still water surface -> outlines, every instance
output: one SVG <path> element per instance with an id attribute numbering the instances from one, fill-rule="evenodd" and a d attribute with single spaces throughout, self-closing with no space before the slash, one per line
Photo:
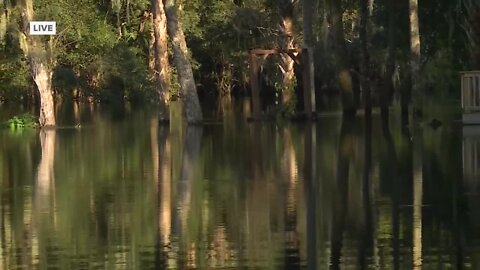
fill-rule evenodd
<path id="1" fill-rule="evenodd" d="M 322 117 L 316 124 L 249 124 L 236 112 L 227 112 L 220 119 L 223 123 L 213 122 L 202 127 L 160 126 L 154 113 L 148 110 L 112 111 L 80 106 L 60 113 L 61 123 L 68 127 L 53 130 L 22 132 L 0 131 L 0 269 L 185 269 L 189 268 L 272 269 L 446 269 L 463 268 L 480 269 L 480 202 L 477 154 L 467 150 L 479 146 L 474 136 L 463 136 L 461 127 L 445 125 L 435 130 L 425 125 L 404 131 L 393 117 L 387 126 L 375 114 L 370 122 L 361 117 L 345 122 L 339 116 Z M 463 159 L 470 168 L 471 172 L 463 172 Z M 72 127 L 80 122 L 81 128 Z"/>

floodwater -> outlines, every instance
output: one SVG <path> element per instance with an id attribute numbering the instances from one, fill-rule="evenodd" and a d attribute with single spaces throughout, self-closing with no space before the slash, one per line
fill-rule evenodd
<path id="1" fill-rule="evenodd" d="M 224 109 L 218 121 L 212 121 L 203 126 L 182 127 L 175 112 L 171 126 L 159 125 L 154 112 L 145 109 L 108 110 L 96 105 L 72 106 L 57 113 L 62 127 L 56 130 L 14 132 L 0 129 L 0 269 L 241 269 L 480 269 L 480 175 L 477 149 L 480 145 L 474 132 L 462 135 L 462 127 L 445 124 L 436 129 L 424 124 L 403 131 L 393 114 L 387 125 L 375 114 L 370 121 L 361 116 L 353 120 L 343 120 L 336 114 L 323 117 L 314 124 L 268 123 L 247 123 L 242 115 L 243 107 Z"/>

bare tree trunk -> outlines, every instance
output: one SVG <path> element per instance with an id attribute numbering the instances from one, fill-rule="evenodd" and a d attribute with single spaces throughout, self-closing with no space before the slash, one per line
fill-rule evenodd
<path id="1" fill-rule="evenodd" d="M 32 77 L 38 89 L 40 97 L 40 105 L 39 122 L 41 126 L 55 126 L 56 122 L 54 112 L 54 105 L 52 83 L 52 77 L 53 73 L 49 63 L 50 54 L 47 51 L 45 44 L 41 44 L 35 39 L 39 37 L 26 36 L 27 41 L 25 48 L 25 52 L 28 58 Z M 29 22 L 33 20 L 34 16 L 33 4 L 32 0 L 23 0 L 22 5 L 22 18 L 24 30 L 26 32 L 28 28 Z"/>
<path id="2" fill-rule="evenodd" d="M 148 65 L 151 77 L 156 79 L 155 76 L 156 76 L 155 71 L 155 35 L 153 27 L 153 14 L 150 12 L 145 11 L 144 14 L 145 20 L 149 20 L 148 21 L 150 25 L 149 30 L 149 46 Z M 144 25 L 141 25 L 141 28 L 144 28 Z"/>
<path id="3" fill-rule="evenodd" d="M 361 70 L 362 74 L 361 79 L 361 85 L 364 102 L 365 114 L 370 116 L 372 108 L 371 99 L 371 94 L 369 81 L 370 75 L 369 69 L 369 65 L 368 42 L 367 28 L 368 24 L 369 16 L 369 5 L 368 0 L 360 0 L 360 10 L 361 14 L 360 23 L 360 37 L 362 57 L 361 66 Z"/>
<path id="4" fill-rule="evenodd" d="M 295 104 L 294 85 L 294 80 L 295 76 L 294 71 L 294 61 L 289 55 L 285 54 L 280 54 L 281 59 L 279 66 L 281 70 L 282 74 L 282 106 L 289 112 L 293 112 Z M 282 3 L 285 1 L 279 1 L 279 7 L 281 16 L 281 20 L 279 25 L 280 29 L 281 36 L 279 41 L 279 45 L 282 50 L 286 50 L 294 48 L 293 27 L 293 6 L 292 2 L 288 1 L 288 3 Z"/>
<path id="5" fill-rule="evenodd" d="M 313 24 L 313 13 L 317 10 L 314 8 L 314 1 L 310 0 L 302 0 L 303 23 L 304 47 L 307 51 L 306 57 L 306 61 L 302 60 L 303 68 L 306 69 L 307 75 L 304 82 L 304 107 L 307 114 L 310 114 L 311 112 L 316 110 L 315 99 L 315 70 L 314 65 Z M 309 117 L 312 115 L 308 115 Z"/>
<path id="6" fill-rule="evenodd" d="M 470 52 L 470 64 L 473 65 L 473 68 L 478 68 L 480 65 L 480 52 L 479 45 L 480 35 L 480 26 L 479 28 L 480 20 L 480 3 L 477 1 L 462 1 L 464 6 L 465 13 L 464 30 L 468 41 L 467 46 Z"/>
<path id="7" fill-rule="evenodd" d="M 410 37 L 410 51 L 411 55 L 410 64 L 410 76 L 409 80 L 410 82 L 407 88 L 407 91 L 404 98 L 409 100 L 402 100 L 402 113 L 404 117 L 408 114 L 408 103 L 413 91 L 413 95 L 414 111 L 417 111 L 420 107 L 421 100 L 419 100 L 420 96 L 416 88 L 417 75 L 419 71 L 420 59 L 420 36 L 419 32 L 418 11 L 418 0 L 409 0 L 409 15 Z"/>
<path id="8" fill-rule="evenodd" d="M 419 68 L 420 52 L 420 35 L 419 31 L 418 10 L 418 0 L 409 0 L 409 11 L 410 17 L 409 15 L 410 23 L 410 46 L 412 59 L 411 66 L 413 72 L 417 72 Z"/>
<path id="9" fill-rule="evenodd" d="M 186 118 L 188 123 L 200 123 L 203 119 L 202 111 L 201 109 L 192 69 L 188 54 L 188 50 L 183 30 L 177 15 L 177 8 L 174 0 L 165 0 L 164 5 L 167 21 L 167 29 L 172 44 L 174 61 L 177 71 L 182 92 L 184 104 L 184 115 Z"/>
<path id="10" fill-rule="evenodd" d="M 154 66 L 155 78 L 157 82 L 157 91 L 159 96 L 160 108 L 160 121 L 169 119 L 168 107 L 169 95 L 169 72 L 168 49 L 167 21 L 162 0 L 151 0 L 151 6 L 153 18 L 153 25 L 152 25 L 154 40 Z"/>
<path id="11" fill-rule="evenodd" d="M 387 118 L 389 113 L 388 108 L 391 103 L 394 91 L 393 76 L 395 68 L 396 46 L 396 37 L 397 9 L 397 0 L 389 0 L 388 5 L 389 14 L 388 31 L 388 53 L 386 66 L 386 70 L 384 80 L 384 86 L 380 96 L 381 109 L 382 117 Z"/>
<path id="12" fill-rule="evenodd" d="M 4 1 L 6 0 L 0 0 L 0 45 L 3 45 L 7 31 L 7 27 L 10 14 L 8 4 Z"/>
<path id="13" fill-rule="evenodd" d="M 341 92 L 341 96 L 344 114 L 351 116 L 351 115 L 355 115 L 356 111 L 352 76 L 350 70 L 350 63 L 349 56 L 345 41 L 343 26 L 341 1 L 335 0 L 326 0 L 330 13 L 331 26 L 332 30 L 335 47 L 335 55 L 337 62 L 338 78 Z"/>

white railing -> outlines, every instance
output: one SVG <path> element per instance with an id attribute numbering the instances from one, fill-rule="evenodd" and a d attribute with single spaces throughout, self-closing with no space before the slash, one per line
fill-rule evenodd
<path id="1" fill-rule="evenodd" d="M 466 71 L 461 73 L 461 94 L 462 108 L 464 112 L 469 112 L 480 111 L 480 71 Z"/>

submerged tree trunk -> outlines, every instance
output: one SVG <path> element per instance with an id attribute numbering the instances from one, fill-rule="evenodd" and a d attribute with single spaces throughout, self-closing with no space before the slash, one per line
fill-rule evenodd
<path id="1" fill-rule="evenodd" d="M 167 21 L 167 29 L 172 44 L 174 61 L 177 71 L 184 102 L 184 115 L 186 118 L 188 123 L 198 123 L 202 121 L 203 117 L 199 101 L 191 64 L 189 59 L 187 46 L 182 26 L 178 18 L 176 5 L 174 0 L 165 0 L 165 10 Z"/>
<path id="2" fill-rule="evenodd" d="M 152 27 L 154 35 L 154 67 L 155 78 L 157 83 L 156 87 L 159 98 L 160 108 L 160 121 L 169 119 L 168 107 L 169 95 L 169 71 L 167 31 L 167 21 L 162 0 L 151 0 L 151 6 L 153 19 L 153 23 Z"/>
<path id="3" fill-rule="evenodd" d="M 294 60 L 287 54 L 280 54 L 280 58 L 281 58 L 279 66 L 282 73 L 282 104 L 288 112 L 293 112 L 295 104 L 294 85 L 295 74 L 294 73 Z M 281 20 L 279 25 L 280 29 L 280 35 L 279 45 L 282 50 L 294 49 L 293 26 L 293 3 L 290 1 L 287 2 L 283 1 L 279 1 L 279 7 L 281 16 Z"/>
<path id="4" fill-rule="evenodd" d="M 41 126 L 54 126 L 56 123 L 54 113 L 54 105 L 52 83 L 52 69 L 50 65 L 50 56 L 44 44 L 38 41 L 39 37 L 27 36 L 26 41 L 23 47 L 24 50 L 29 62 L 31 75 L 38 89 L 40 98 L 40 103 L 39 122 Z M 32 0 L 23 0 L 22 5 L 22 20 L 25 33 L 27 33 L 29 22 L 33 20 L 34 16 L 33 4 Z"/>
<path id="5" fill-rule="evenodd" d="M 355 115 L 356 111 L 352 76 L 350 70 L 350 63 L 349 56 L 344 36 L 341 1 L 333 0 L 326 0 L 330 13 L 330 20 L 333 36 L 335 48 L 335 56 L 337 64 L 338 76 L 339 83 L 344 114 L 350 116 Z"/>

